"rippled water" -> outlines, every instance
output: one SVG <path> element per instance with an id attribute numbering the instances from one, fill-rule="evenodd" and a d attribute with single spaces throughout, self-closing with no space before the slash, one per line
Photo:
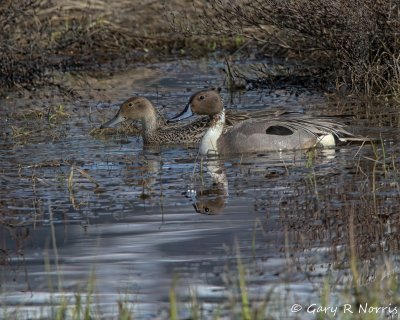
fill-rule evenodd
<path id="1" fill-rule="evenodd" d="M 34 100 L 14 97 L 3 101 L 1 126 L 0 219 L 1 306 L 5 314 L 18 310 L 20 316 L 28 318 L 52 318 L 52 308 L 46 308 L 65 296 L 73 306 L 76 293 L 87 294 L 89 284 L 94 285 L 93 301 L 97 314 L 107 319 L 118 313 L 117 299 L 128 302 L 138 319 L 167 318 L 170 288 L 177 293 L 181 317 L 189 317 L 194 298 L 201 307 L 205 318 L 218 313 L 228 318 L 235 308 L 229 303 L 238 291 L 238 255 L 247 271 L 247 288 L 251 302 L 264 301 L 271 292 L 287 301 L 270 305 L 267 313 L 287 317 L 294 316 L 288 307 L 293 303 L 309 304 L 319 302 L 321 285 L 328 276 L 338 285 L 347 285 L 351 280 L 348 245 L 353 243 L 362 266 L 360 272 L 365 283 L 375 276 L 383 258 L 393 264 L 396 274 L 398 263 L 399 186 L 398 182 L 399 146 L 395 138 L 399 132 L 391 128 L 363 128 L 364 133 L 383 137 L 384 145 L 352 145 L 310 154 L 290 152 L 205 160 L 198 159 L 195 147 L 143 147 L 140 137 L 115 136 L 104 138 L 92 137 L 89 132 L 117 112 L 116 104 L 135 94 L 146 95 L 169 116 L 181 109 L 192 92 L 206 86 L 224 86 L 224 79 L 219 64 L 205 62 L 189 62 L 160 64 L 134 69 L 110 78 L 87 78 L 87 88 L 80 82 L 74 85 L 84 98 L 68 102 L 56 97 Z M 227 107 L 250 110 L 279 105 L 289 109 L 318 113 L 326 108 L 326 98 L 315 90 L 289 90 L 249 91 L 232 96 L 224 92 Z M 25 110 L 63 104 L 70 117 L 55 123 L 45 118 L 39 120 L 12 116 Z M 16 128 L 23 128 L 31 133 L 25 136 L 16 134 Z M 216 177 L 225 183 L 214 184 Z"/>

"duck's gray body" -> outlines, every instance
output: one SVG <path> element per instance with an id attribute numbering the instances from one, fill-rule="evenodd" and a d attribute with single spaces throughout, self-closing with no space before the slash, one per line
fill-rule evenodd
<path id="1" fill-rule="evenodd" d="M 241 153 L 290 150 L 301 149 L 307 149 L 316 145 L 318 138 L 315 134 L 301 129 L 297 129 L 293 130 L 288 128 L 285 124 L 279 121 L 264 121 L 252 119 L 236 125 L 224 134 L 220 136 L 217 142 L 218 149 L 218 153 L 222 154 L 235 153 Z"/>

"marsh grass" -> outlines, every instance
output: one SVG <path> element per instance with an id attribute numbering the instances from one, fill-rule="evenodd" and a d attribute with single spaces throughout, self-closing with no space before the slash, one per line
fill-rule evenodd
<path id="1" fill-rule="evenodd" d="M 126 298 L 127 299 L 122 299 L 118 300 L 118 309 L 119 319 L 122 320 L 130 320 L 134 319 L 132 307 L 131 309 L 130 305 L 130 301 Z"/>
<path id="2" fill-rule="evenodd" d="M 89 181 L 90 182 L 94 185 L 94 192 L 102 192 L 102 189 L 100 188 L 100 184 L 91 176 L 84 170 L 72 165 L 70 168 L 70 170 L 67 181 L 67 187 L 69 195 L 70 201 L 74 209 L 78 209 L 82 206 L 86 204 L 86 203 L 87 202 L 83 201 L 78 202 L 76 194 L 80 191 L 79 190 L 74 184 L 76 177 L 75 171 L 82 177 Z"/>
<path id="3" fill-rule="evenodd" d="M 88 133 L 92 136 L 99 139 L 105 139 L 110 136 L 118 136 L 122 137 L 131 136 L 135 136 L 140 135 L 142 131 L 141 130 L 138 126 L 132 123 L 122 123 L 122 124 L 115 128 L 106 128 L 102 129 L 96 128 L 94 128 Z"/>
<path id="4" fill-rule="evenodd" d="M 320 313 L 315 313 L 315 319 L 368 319 L 373 320 L 387 318 L 400 303 L 398 279 L 392 262 L 384 258 L 374 274 L 373 278 L 367 279 L 363 273 L 363 263 L 360 259 L 357 251 L 352 249 L 355 242 L 350 238 L 354 235 L 350 235 L 349 241 L 350 277 L 346 282 L 338 281 L 332 274 L 328 274 L 318 281 L 315 288 L 319 300 L 312 301 L 322 307 L 338 306 L 338 310 L 336 315 Z M 188 306 L 191 319 L 221 319 L 229 315 L 229 318 L 251 320 L 292 318 L 297 319 L 307 314 L 305 310 L 297 314 L 291 314 L 290 309 L 294 301 L 292 296 L 291 289 L 282 290 L 274 286 L 264 296 L 256 298 L 249 294 L 252 285 L 248 278 L 255 270 L 250 261 L 243 261 L 240 251 L 236 245 L 236 266 L 235 270 L 228 268 L 226 274 L 220 275 L 230 279 L 226 284 L 227 296 L 225 301 L 220 301 L 213 309 L 212 313 L 206 315 L 201 312 L 203 301 L 197 297 L 195 286 L 190 291 L 190 303 L 184 303 L 188 299 L 177 294 L 180 285 L 179 278 L 175 275 L 168 293 L 169 305 L 169 311 L 168 320 L 180 319 L 181 306 Z M 96 300 L 96 272 L 94 267 L 87 282 L 85 294 L 79 291 L 72 295 L 54 289 L 53 279 L 50 275 L 52 267 L 49 259 L 47 259 L 48 285 L 51 296 L 51 308 L 52 319 L 63 319 L 86 320 L 103 319 L 100 302 Z M 118 319 L 136 319 L 134 310 L 130 307 L 134 302 L 127 296 L 122 295 L 116 302 Z M 3 308 L 3 316 L 4 320 L 19 319 L 23 313 L 17 309 Z M 349 306 L 354 314 L 345 313 L 343 309 L 345 305 Z M 385 306 L 391 307 L 385 311 L 380 308 Z M 392 317 L 396 318 L 396 313 Z M 59 278 L 58 282 L 63 280 Z"/>
<path id="5" fill-rule="evenodd" d="M 52 212 L 51 205 L 49 205 L 50 237 L 48 248 L 44 252 L 44 267 L 45 281 L 47 281 L 47 288 L 44 284 L 44 292 L 38 294 L 41 296 L 35 298 L 44 301 L 33 310 L 30 306 L 29 297 L 26 305 L 23 303 L 13 304 L 15 303 L 1 305 L 1 318 L 6 320 L 27 319 L 53 319 L 62 320 L 66 319 L 79 320 L 104 319 L 99 311 L 100 308 L 96 299 L 96 269 L 94 265 L 85 284 L 77 285 L 76 292 L 65 292 L 63 276 L 63 270 L 60 264 L 60 257 L 58 251 L 58 246 L 54 224 L 55 220 Z M 127 317 L 128 307 L 119 307 L 120 315 L 120 319 L 131 319 L 131 317 Z M 120 301 L 116 301 L 116 305 L 123 306 Z M 33 290 L 28 284 L 27 292 Z M 9 275 L 5 272 L 2 276 Z M 12 228 L 17 229 L 16 225 Z"/>
<path id="6" fill-rule="evenodd" d="M 176 287 L 178 280 L 179 279 L 175 276 L 173 280 L 172 285 L 169 291 L 169 316 L 170 320 L 178 320 L 178 305 L 176 291 Z"/>
<path id="7" fill-rule="evenodd" d="M 70 95 L 74 93 L 70 88 L 65 87 L 64 82 L 55 76 L 58 72 L 96 70 L 97 72 L 121 69 L 134 62 L 145 62 L 186 55 L 200 57 L 221 47 L 235 47 L 235 42 L 222 38 L 186 37 L 173 31 L 164 15 L 185 5 L 185 1 L 177 0 L 165 2 L 141 0 L 135 2 L 124 0 L 112 3 L 103 0 L 95 1 L 47 1 L 33 0 L 22 2 L 7 0 L 0 3 L 0 25 L 2 32 L 0 44 L 1 94 L 11 89 L 30 90 L 38 86 L 51 85 L 58 88 L 61 94 Z M 195 13 L 189 11 L 187 19 L 196 19 Z"/>
<path id="8" fill-rule="evenodd" d="M 60 126 L 69 119 L 71 115 L 66 109 L 64 105 L 58 105 L 41 109 L 26 110 L 19 112 L 14 112 L 7 115 L 7 119 L 10 123 L 9 127 L 11 130 L 12 139 L 19 144 L 24 144 L 29 143 L 40 137 L 45 137 L 47 142 L 50 141 L 56 141 L 62 139 L 65 133 Z"/>
<path id="9" fill-rule="evenodd" d="M 300 73 L 299 83 L 314 79 L 323 84 L 326 80 L 331 84 L 335 84 L 337 90 L 341 90 L 365 93 L 370 96 L 377 94 L 389 94 L 398 97 L 400 85 L 399 70 L 400 51 L 398 31 L 399 27 L 399 5 L 397 1 L 377 1 L 367 0 L 363 1 L 317 0 L 286 1 L 276 0 L 258 0 L 254 1 L 238 0 L 233 1 L 213 0 L 206 7 L 194 2 L 195 9 L 202 19 L 190 22 L 179 17 L 185 16 L 185 12 L 177 13 L 173 22 L 179 31 L 188 35 L 219 36 L 240 36 L 250 40 L 253 45 L 253 51 L 260 56 L 266 56 L 307 63 L 316 71 L 312 73 Z M 265 73 L 265 82 L 269 85 L 268 79 L 273 78 L 270 73 Z"/>
<path id="10" fill-rule="evenodd" d="M 351 256 L 351 272 L 352 280 L 347 284 L 337 293 L 334 292 L 335 287 L 327 287 L 325 291 L 327 296 L 337 296 L 339 306 L 349 305 L 354 314 L 346 314 L 342 311 L 339 315 L 341 319 L 369 319 L 373 320 L 378 319 L 392 318 L 397 319 L 399 311 L 398 309 L 400 301 L 399 294 L 398 276 L 393 269 L 393 264 L 384 257 L 382 263 L 377 269 L 373 278 L 367 279 L 358 271 L 362 268 L 362 262 L 356 256 Z M 356 253 L 351 249 L 351 255 Z"/>
<path id="11" fill-rule="evenodd" d="M 237 258 L 238 278 L 241 301 L 241 315 L 242 319 L 246 320 L 250 320 L 251 318 L 249 299 L 247 292 L 246 282 L 245 269 L 242 263 L 239 248 L 237 251 Z"/>
<path id="12" fill-rule="evenodd" d="M 25 110 L 21 112 L 11 113 L 9 118 L 15 121 L 25 121 L 25 122 L 29 121 L 38 122 L 42 120 L 46 120 L 50 123 L 58 123 L 63 121 L 70 117 L 70 113 L 66 111 L 65 105 L 55 105 L 57 106 L 52 106 L 45 109 L 37 109 Z"/>
<path id="13" fill-rule="evenodd" d="M 190 309 L 191 319 L 195 320 L 199 320 L 203 318 L 202 315 L 201 310 L 202 312 L 201 303 L 198 299 L 195 288 L 190 288 L 190 298 L 191 296 L 190 303 Z"/>

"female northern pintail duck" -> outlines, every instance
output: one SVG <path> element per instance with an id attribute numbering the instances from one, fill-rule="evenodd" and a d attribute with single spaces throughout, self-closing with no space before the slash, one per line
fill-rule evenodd
<path id="1" fill-rule="evenodd" d="M 236 124 L 229 128 L 224 133 L 225 115 L 225 111 L 223 101 L 217 90 L 203 90 L 192 95 L 189 102 L 184 110 L 178 115 L 169 120 L 169 122 L 175 122 L 189 117 L 194 114 L 203 115 L 209 115 L 211 119 L 210 127 L 202 138 L 199 149 L 199 154 L 206 155 L 216 153 L 221 154 L 258 152 L 303 149 L 308 149 L 317 146 L 323 146 L 330 147 L 335 145 L 337 139 L 344 141 L 346 137 L 352 137 L 352 135 L 344 129 L 344 125 L 334 121 L 328 117 L 312 117 L 297 113 L 282 113 L 268 119 L 262 118 L 248 119 Z"/>
<path id="2" fill-rule="evenodd" d="M 152 104 L 147 98 L 138 96 L 130 98 L 121 104 L 120 108 L 115 117 L 100 126 L 101 129 L 111 127 L 126 120 L 137 120 L 141 121 L 142 127 L 143 144 L 165 144 L 190 143 L 199 142 L 204 134 L 208 126 L 208 122 L 201 119 L 185 125 L 177 126 L 166 126 L 165 120 L 159 116 L 156 110 Z"/>
<path id="3" fill-rule="evenodd" d="M 164 118 L 158 113 L 151 102 L 147 98 L 138 96 L 130 98 L 121 104 L 120 108 L 115 117 L 101 125 L 100 129 L 111 127 L 126 120 L 137 120 L 141 121 L 142 127 L 142 133 L 144 144 L 190 144 L 199 142 L 210 125 L 210 117 L 204 117 L 183 125 L 168 125 Z M 227 123 L 230 124 L 250 118 L 247 113 L 238 113 L 236 114 L 227 114 Z"/>

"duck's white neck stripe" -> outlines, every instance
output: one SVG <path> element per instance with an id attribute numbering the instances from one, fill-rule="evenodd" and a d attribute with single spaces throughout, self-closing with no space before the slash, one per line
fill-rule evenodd
<path id="1" fill-rule="evenodd" d="M 217 142 L 222 133 L 225 122 L 225 112 L 224 108 L 221 112 L 213 116 L 210 127 L 206 132 L 203 137 L 200 143 L 199 152 L 202 155 L 207 155 L 213 153 L 218 153 Z"/>

